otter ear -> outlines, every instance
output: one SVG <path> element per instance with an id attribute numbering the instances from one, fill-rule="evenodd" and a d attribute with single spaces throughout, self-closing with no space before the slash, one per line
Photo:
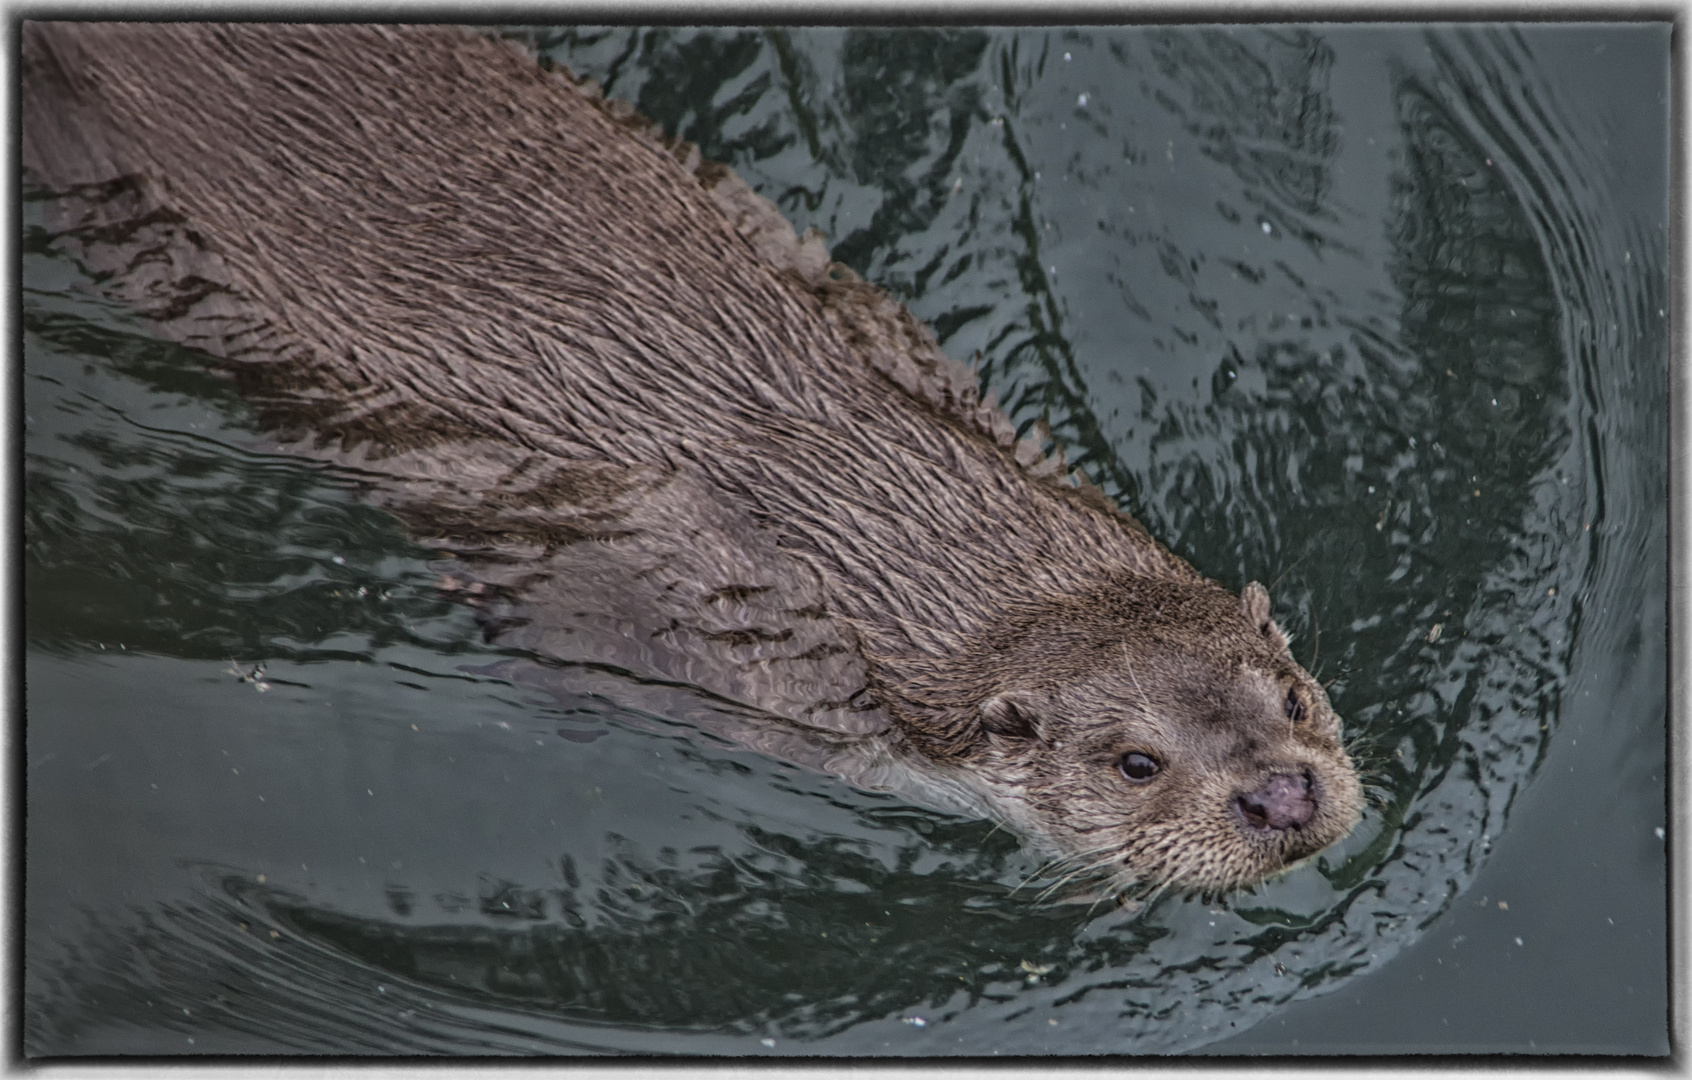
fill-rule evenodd
<path id="1" fill-rule="evenodd" d="M 992 696 L 983 701 L 979 709 L 981 727 L 985 732 L 1005 738 L 1044 741 L 1037 713 L 1026 699 L 1018 695 L 1006 693 Z"/>
<path id="2" fill-rule="evenodd" d="M 1250 622 L 1279 649 L 1284 650 L 1288 649 L 1288 641 L 1284 634 L 1272 618 L 1270 610 L 1270 598 L 1268 592 L 1260 583 L 1253 581 L 1245 586 L 1241 596 L 1242 610 Z"/>

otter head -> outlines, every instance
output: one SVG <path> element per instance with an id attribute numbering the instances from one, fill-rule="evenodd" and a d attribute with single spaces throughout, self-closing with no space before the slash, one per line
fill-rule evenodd
<path id="1" fill-rule="evenodd" d="M 1360 818 L 1361 790 L 1353 765 L 1341 745 L 1341 725 L 1321 686 L 1291 657 L 1286 637 L 1270 616 L 1268 592 L 1253 582 L 1238 599 L 1212 583 L 1130 580 L 1076 601 L 1059 603 L 1001 627 L 982 641 L 976 658 L 987 665 L 993 687 L 978 700 L 965 758 L 972 771 L 1015 793 L 1005 800 L 1023 827 L 1121 890 L 1167 885 L 1213 893 L 1257 882 L 1344 838 Z"/>

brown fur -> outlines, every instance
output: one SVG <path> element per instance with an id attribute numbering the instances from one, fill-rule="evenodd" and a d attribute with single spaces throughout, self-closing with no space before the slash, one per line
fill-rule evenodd
<path id="1" fill-rule="evenodd" d="M 617 662 L 693 681 L 795 721 L 821 738 L 871 739 L 979 791 L 987 809 L 1117 881 L 1220 888 L 1255 880 L 1342 837 L 1358 817 L 1358 786 L 1325 696 L 1289 655 L 1260 586 L 1237 599 L 1163 548 L 1055 457 L 1042 459 L 901 305 L 828 260 L 820 236 L 802 238 L 731 173 L 664 137 L 627 109 L 499 44 L 453 29 L 28 23 L 23 32 L 24 163 L 51 192 L 62 243 L 165 334 L 227 360 L 272 425 L 324 455 L 382 476 L 380 497 L 425 537 L 482 560 L 487 578 L 522 599 L 510 640 L 559 656 L 621 648 Z M 1240 821 L 1237 798 L 1293 771 L 1311 777 L 1315 816 L 1300 828 L 1255 831 Z M 1156 756 L 1164 770 L 1149 784 L 1129 784 L 1118 765 L 1130 750 Z M 1299 723 L 1288 718 L 1291 686 L 1309 707 Z"/>

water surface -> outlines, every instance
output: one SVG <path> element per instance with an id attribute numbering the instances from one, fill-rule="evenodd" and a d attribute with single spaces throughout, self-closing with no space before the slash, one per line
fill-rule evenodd
<path id="1" fill-rule="evenodd" d="M 546 30 L 514 32 L 734 168 L 856 270 L 908 302 L 1028 430 L 1042 418 L 1081 466 L 1178 553 L 1231 588 L 1265 581 L 1298 655 L 1328 686 L 1376 794 L 1357 833 L 1310 866 L 1219 902 L 1169 896 L 1141 912 L 1042 902 L 1020 884 L 1038 868 L 1003 831 L 853 789 L 708 738 L 683 722 L 699 695 L 606 679 L 572 700 L 542 699 L 502 679 L 473 616 L 439 589 L 441 567 L 335 469 L 268 451 L 245 404 L 195 356 L 103 301 L 25 206 L 26 1049 L 30 1054 L 262 1052 L 1013 1054 L 1297 1050 L 1666 1051 L 1663 805 L 1667 319 L 1667 27 L 1208 28 L 1059 31 Z"/>

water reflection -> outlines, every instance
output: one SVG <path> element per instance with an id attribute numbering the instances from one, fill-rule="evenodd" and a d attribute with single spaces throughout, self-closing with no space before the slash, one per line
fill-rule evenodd
<path id="1" fill-rule="evenodd" d="M 258 660 L 268 657 L 354 659 L 367 653 L 353 641 L 382 645 L 415 639 L 408 624 L 444 614 L 450 607 L 431 587 L 433 578 L 395 565 L 420 553 L 391 517 L 357 500 L 353 486 L 302 460 L 234 449 L 224 438 L 243 429 L 213 410 L 172 430 L 150 415 L 129 415 L 62 385 L 51 373 L 54 356 L 94 355 L 166 399 L 179 396 L 227 410 L 236 407 L 229 385 L 208 373 L 200 356 L 67 313 L 26 307 L 23 322 L 30 365 L 26 398 L 31 415 L 25 458 L 25 589 L 52 602 L 31 607 L 29 633 L 32 646 L 65 652 L 109 646 L 194 658 Z"/>
<path id="2" fill-rule="evenodd" d="M 1228 167 L 1238 177 L 1247 201 L 1274 227 L 1293 232 L 1315 248 L 1335 239 L 1316 228 L 1317 221 L 1337 225 L 1337 216 L 1330 206 L 1332 161 L 1340 145 L 1339 127 L 1328 84 L 1335 53 L 1319 34 L 1307 29 L 1254 32 L 1244 39 L 1234 31 L 1206 30 L 1195 32 L 1160 31 L 1150 34 L 1151 55 L 1163 77 L 1185 90 L 1188 106 L 1166 96 L 1159 102 L 1180 118 L 1205 155 Z"/>

